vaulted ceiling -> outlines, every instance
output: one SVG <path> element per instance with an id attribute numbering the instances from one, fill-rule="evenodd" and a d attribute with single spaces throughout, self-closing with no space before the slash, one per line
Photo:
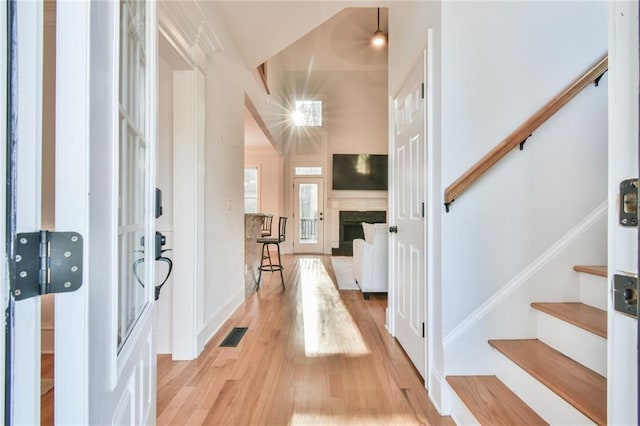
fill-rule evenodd
<path id="1" fill-rule="evenodd" d="M 374 49 L 369 42 L 377 26 L 377 8 L 368 3 L 348 1 L 336 2 L 300 1 L 283 1 L 279 2 L 265 1 L 203 1 L 198 3 L 211 22 L 216 24 L 216 35 L 221 37 L 222 48 L 231 43 L 247 67 L 253 68 L 277 56 L 283 71 L 320 71 L 387 70 L 387 49 Z M 247 109 L 245 113 L 245 143 L 249 146 L 266 146 L 271 144 Z M 380 9 L 380 27 L 383 31 L 388 32 L 388 19 L 387 8 Z"/>
<path id="2" fill-rule="evenodd" d="M 331 51 L 323 50 L 315 52 L 323 54 L 324 65 L 317 64 L 325 69 L 343 69 L 346 63 L 371 65 L 371 59 L 367 59 L 363 53 L 370 37 L 376 29 L 376 9 L 372 7 L 381 4 L 358 1 L 340 1 L 336 2 L 308 1 L 205 1 L 200 3 L 203 11 L 216 21 L 222 24 L 248 67 L 253 68 L 284 51 L 298 41 L 305 42 L 306 55 L 313 54 L 320 38 L 330 44 Z M 386 29 L 387 16 L 386 9 L 381 9 L 381 28 Z M 300 67 L 303 61 L 294 62 L 290 55 L 287 66 Z"/>

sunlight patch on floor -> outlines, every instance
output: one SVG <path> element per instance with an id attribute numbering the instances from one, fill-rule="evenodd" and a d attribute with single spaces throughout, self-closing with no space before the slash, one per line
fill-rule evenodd
<path id="1" fill-rule="evenodd" d="M 319 425 L 344 426 L 348 425 L 371 426 L 406 425 L 415 425 L 415 419 L 407 419 L 408 415 L 394 414 L 366 415 L 364 414 L 356 416 L 333 415 L 327 414 L 303 413 L 293 413 L 289 425 Z"/>
<path id="2" fill-rule="evenodd" d="M 322 356 L 332 354 L 362 355 L 370 353 L 357 326 L 341 299 L 338 291 L 335 287 L 321 260 L 317 258 L 303 258 L 299 259 L 304 328 L 305 356 Z"/>

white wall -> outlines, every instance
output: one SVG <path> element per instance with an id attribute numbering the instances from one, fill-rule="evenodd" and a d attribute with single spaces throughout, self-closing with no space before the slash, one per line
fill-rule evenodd
<path id="1" fill-rule="evenodd" d="M 609 117 L 609 259 L 609 284 L 614 273 L 638 273 L 638 228 L 625 228 L 618 225 L 617 219 L 619 182 L 624 179 L 638 177 L 638 124 L 639 65 L 638 51 L 639 11 L 637 2 L 627 2 L 617 1 L 611 3 L 609 19 L 610 26 L 609 39 L 610 62 L 609 97 L 610 112 Z M 637 319 L 632 319 L 614 311 L 610 296 L 609 300 L 608 357 L 608 402 L 608 424 L 638 424 L 637 411 L 638 396 L 637 389 L 638 354 L 637 339 Z"/>
<path id="2" fill-rule="evenodd" d="M 245 146 L 245 167 L 254 166 L 259 168 L 259 211 L 265 213 L 270 213 L 277 217 L 284 215 L 284 209 L 282 208 L 283 190 L 283 171 L 284 165 L 283 158 L 277 153 L 273 147 L 253 147 Z"/>
<path id="3" fill-rule="evenodd" d="M 224 54 L 216 53 L 207 58 L 206 69 L 205 190 L 205 276 L 202 296 L 198 301 L 198 347 L 201 348 L 244 299 L 244 239 L 237 237 L 244 235 L 244 86 L 248 79 L 248 72 Z"/>
<path id="4" fill-rule="evenodd" d="M 599 88 L 589 87 L 537 131 L 527 143 L 523 152 L 514 151 L 452 204 L 452 212 L 443 217 L 442 239 L 444 306 L 449 307 L 443 317 L 443 333 L 448 333 L 468 315 L 606 198 L 607 76 Z M 506 3 L 443 3 L 442 70 L 442 186 L 448 185 L 506 136 L 599 59 L 607 51 L 607 9 L 605 3 Z"/>

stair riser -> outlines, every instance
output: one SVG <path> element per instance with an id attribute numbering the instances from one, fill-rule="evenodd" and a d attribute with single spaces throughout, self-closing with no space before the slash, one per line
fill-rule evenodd
<path id="1" fill-rule="evenodd" d="M 494 350 L 496 373 L 497 377 L 503 382 L 519 397 L 544 419 L 551 424 L 572 425 L 590 425 L 594 424 L 593 422 L 556 394 L 540 382 L 527 373 L 497 350 Z"/>
<path id="2" fill-rule="evenodd" d="M 584 273 L 579 273 L 580 293 L 580 301 L 585 304 L 604 310 L 607 310 L 607 278 L 595 275 Z"/>
<path id="3" fill-rule="evenodd" d="M 538 310 L 537 316 L 538 338 L 542 341 L 560 352 L 601 375 L 606 377 L 607 373 L 607 343 L 606 339 Z"/>
<path id="4" fill-rule="evenodd" d="M 455 423 L 459 426 L 463 426 L 470 425 L 478 426 L 481 424 L 479 422 L 471 412 L 455 391 L 452 389 L 450 390 L 451 398 L 451 416 Z"/>

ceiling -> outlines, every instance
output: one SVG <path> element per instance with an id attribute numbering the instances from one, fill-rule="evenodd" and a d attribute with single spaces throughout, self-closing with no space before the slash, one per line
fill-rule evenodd
<path id="1" fill-rule="evenodd" d="M 345 8 L 350 2 L 271 2 L 217 1 L 204 3 L 211 13 L 215 13 L 224 23 L 227 31 L 248 67 L 255 67 L 277 55 L 284 71 L 328 71 L 387 70 L 387 48 L 378 49 L 371 47 L 370 40 L 377 27 L 377 7 L 357 7 Z M 271 145 L 249 110 L 245 109 L 245 145 L 254 147 Z M 387 33 L 388 27 L 388 9 L 380 8 L 380 29 Z"/>
<path id="2" fill-rule="evenodd" d="M 211 16 L 213 21 L 223 22 L 230 36 L 248 67 L 254 68 L 272 57 L 344 8 L 346 4 L 341 2 L 265 1 L 201 1 L 202 9 Z"/>
<path id="3" fill-rule="evenodd" d="M 387 47 L 376 48 L 371 45 L 371 38 L 377 27 L 377 8 L 346 8 L 293 43 L 277 55 L 285 71 L 334 71 L 387 70 Z M 380 8 L 380 29 L 386 33 L 388 29 L 388 9 Z"/>

